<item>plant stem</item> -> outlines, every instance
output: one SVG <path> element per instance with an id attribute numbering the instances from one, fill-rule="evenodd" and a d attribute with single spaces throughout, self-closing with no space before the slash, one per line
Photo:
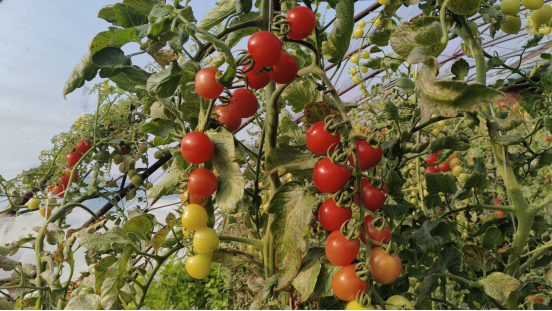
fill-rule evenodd
<path id="1" fill-rule="evenodd" d="M 264 245 L 263 241 L 255 239 L 231 236 L 219 236 L 219 240 L 222 241 L 229 241 L 243 243 L 254 246 L 255 247 L 261 250 L 263 249 Z"/>

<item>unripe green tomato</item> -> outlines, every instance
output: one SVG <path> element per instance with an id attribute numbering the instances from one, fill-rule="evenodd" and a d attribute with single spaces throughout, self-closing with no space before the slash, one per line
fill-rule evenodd
<path id="1" fill-rule="evenodd" d="M 172 167 L 172 165 L 174 161 L 173 159 L 170 159 L 167 163 L 169 167 Z"/>
<path id="2" fill-rule="evenodd" d="M 357 72 L 357 68 L 355 67 L 351 67 L 349 71 L 350 74 L 355 75 Z"/>
<path id="3" fill-rule="evenodd" d="M 123 156 L 119 154 L 115 154 L 114 156 L 113 154 L 113 162 L 116 166 L 117 165 L 121 164 L 124 160 Z"/>
<path id="4" fill-rule="evenodd" d="M 520 10 L 520 1 L 518 0 L 502 0 L 500 6 L 501 9 L 503 13 L 507 15 L 514 16 L 518 14 Z"/>
<path id="5" fill-rule="evenodd" d="M 139 175 L 135 175 L 131 178 L 131 182 L 134 186 L 139 187 L 142 183 L 142 177 L 139 176 Z"/>
<path id="6" fill-rule="evenodd" d="M 166 163 L 162 165 L 162 169 L 166 171 L 169 167 L 167 163 Z"/>
<path id="7" fill-rule="evenodd" d="M 126 171 L 125 166 L 124 165 L 120 165 L 119 168 L 120 173 L 125 173 Z"/>
<path id="8" fill-rule="evenodd" d="M 544 0 L 522 0 L 522 5 L 526 8 L 530 10 L 537 10 L 541 8 L 544 4 Z"/>
<path id="9" fill-rule="evenodd" d="M 39 208 L 41 201 L 40 199 L 36 198 L 31 198 L 28 202 L 28 206 L 29 210 L 35 210 Z"/>
<path id="10" fill-rule="evenodd" d="M 458 180 L 462 183 L 466 182 L 469 179 L 470 175 L 465 173 L 461 173 L 458 177 Z"/>
<path id="11" fill-rule="evenodd" d="M 369 51 L 365 50 L 364 49 L 361 53 L 361 57 L 364 59 L 368 59 L 370 56 L 370 55 Z"/>
<path id="12" fill-rule="evenodd" d="M 552 27 L 548 26 L 544 27 L 540 30 L 541 33 L 545 35 L 549 35 L 552 31 Z"/>
<path id="13" fill-rule="evenodd" d="M 364 66 L 361 66 L 360 69 L 361 72 L 364 73 L 368 72 L 368 68 Z"/>
<path id="14" fill-rule="evenodd" d="M 358 22 L 358 27 L 363 28 L 365 27 L 366 23 L 366 22 L 361 20 L 361 21 Z"/>
<path id="15" fill-rule="evenodd" d="M 146 185 L 146 189 L 148 189 L 148 190 L 152 188 L 153 186 L 153 184 L 148 182 Z"/>
<path id="16" fill-rule="evenodd" d="M 470 29 L 473 36 L 478 36 L 478 27 L 476 23 L 472 21 L 468 21 L 467 23 Z M 462 30 L 462 34 L 465 36 L 467 36 L 467 33 L 465 29 L 463 27 Z"/>
<path id="17" fill-rule="evenodd" d="M 360 77 L 356 75 L 352 77 L 352 79 L 353 83 L 358 84 L 360 83 Z"/>
<path id="18" fill-rule="evenodd" d="M 438 129 L 433 129 L 432 131 L 433 135 L 438 136 L 440 134 L 440 130 Z"/>
<path id="19" fill-rule="evenodd" d="M 85 164 L 90 164 L 91 162 L 91 156 L 89 155 L 85 157 L 83 161 Z"/>
<path id="20" fill-rule="evenodd" d="M 414 170 L 409 170 L 409 174 L 412 176 L 414 176 L 416 173 L 416 171 Z"/>
<path id="21" fill-rule="evenodd" d="M 460 166 L 455 166 L 452 170 L 452 174 L 456 177 L 458 177 L 463 173 L 464 169 Z"/>
<path id="22" fill-rule="evenodd" d="M 126 196 L 125 197 L 127 201 L 129 201 L 135 198 L 136 194 L 136 189 L 132 189 L 131 191 L 127 192 Z"/>
<path id="23" fill-rule="evenodd" d="M 154 153 L 154 158 L 157 159 L 161 159 L 163 156 L 164 155 L 162 151 L 159 150 Z"/>
<path id="24" fill-rule="evenodd" d="M 145 144 L 141 144 L 139 149 L 141 154 L 146 153 L 148 150 L 148 146 Z"/>
<path id="25" fill-rule="evenodd" d="M 105 162 L 109 161 L 110 157 L 110 153 L 104 150 L 99 153 L 97 159 L 101 162 Z"/>
<path id="26" fill-rule="evenodd" d="M 168 147 L 166 147 L 162 149 L 163 154 L 169 154 L 170 152 L 170 148 Z"/>
<path id="27" fill-rule="evenodd" d="M 505 33 L 510 35 L 514 35 L 518 33 L 521 29 L 521 20 L 522 19 L 517 16 L 506 16 L 506 20 L 505 23 L 500 26 L 500 29 Z"/>
<path id="28" fill-rule="evenodd" d="M 352 55 L 350 58 L 351 62 L 354 63 L 358 63 L 359 59 L 359 56 L 355 54 L 356 55 Z"/>
<path id="29" fill-rule="evenodd" d="M 530 17 L 533 24 L 534 25 L 543 25 L 548 23 L 552 17 L 552 7 L 549 5 L 544 5 L 539 9 L 535 10 L 532 12 Z"/>
<path id="30" fill-rule="evenodd" d="M 364 33 L 364 32 L 363 28 L 359 28 L 361 27 L 355 29 L 353 34 L 355 38 L 359 38 L 363 37 Z"/>
<path id="31" fill-rule="evenodd" d="M 417 203 L 417 199 L 415 198 L 411 198 L 410 201 L 410 203 L 415 204 Z"/>
<path id="32" fill-rule="evenodd" d="M 417 197 L 417 192 L 413 191 L 411 191 L 411 197 Z"/>
<path id="33" fill-rule="evenodd" d="M 131 178 L 135 176 L 136 175 L 136 171 L 134 170 L 129 170 L 127 174 L 129 178 Z"/>
<path id="34" fill-rule="evenodd" d="M 416 185 L 417 181 L 416 183 L 416 180 L 412 180 L 414 179 L 410 180 L 409 184 L 410 182 L 410 185 Z"/>

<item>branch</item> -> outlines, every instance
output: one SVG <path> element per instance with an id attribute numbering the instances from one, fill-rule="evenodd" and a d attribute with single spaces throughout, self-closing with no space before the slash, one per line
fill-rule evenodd
<path id="1" fill-rule="evenodd" d="M 254 246 L 255 247 L 261 250 L 262 250 L 264 245 L 263 241 L 255 239 L 243 238 L 244 237 L 226 236 L 219 236 L 219 240 L 222 241 L 229 241 L 243 243 Z"/>
<path id="2" fill-rule="evenodd" d="M 514 212 L 515 214 L 516 210 L 515 207 L 511 206 L 500 206 L 481 204 L 470 204 L 469 203 L 468 208 L 479 208 L 489 210 L 497 210 L 505 212 Z"/>

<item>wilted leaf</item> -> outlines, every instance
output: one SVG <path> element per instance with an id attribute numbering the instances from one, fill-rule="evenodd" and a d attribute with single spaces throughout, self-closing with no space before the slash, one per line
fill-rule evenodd
<path id="1" fill-rule="evenodd" d="M 519 289 L 521 284 L 517 279 L 511 276 L 498 272 L 493 272 L 485 278 L 478 281 L 474 283 L 474 286 L 481 286 L 486 294 L 495 299 L 500 301 L 504 301 L 509 297 L 510 293 Z"/>
<path id="2" fill-rule="evenodd" d="M 169 225 L 165 225 L 164 227 L 155 233 L 151 240 L 151 244 L 152 246 L 156 251 L 161 247 L 167 236 L 170 231 Z"/>

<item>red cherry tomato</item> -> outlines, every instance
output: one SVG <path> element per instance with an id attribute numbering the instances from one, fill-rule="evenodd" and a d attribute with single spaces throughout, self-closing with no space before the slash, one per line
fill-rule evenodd
<path id="1" fill-rule="evenodd" d="M 388 242 L 391 237 L 391 230 L 389 225 L 385 227 L 382 231 L 378 231 L 376 227 L 372 224 L 373 218 L 371 215 L 367 215 L 364 219 L 366 229 L 371 240 L 379 242 L 385 244 Z M 360 238 L 363 243 L 367 243 L 365 237 L 361 231 Z M 375 244 L 371 244 L 371 249 L 379 246 Z"/>
<path id="2" fill-rule="evenodd" d="M 195 88 L 198 95 L 204 98 L 209 99 L 215 99 L 219 97 L 222 93 L 224 91 L 224 87 L 218 84 L 216 80 L 216 76 L 219 69 L 212 67 L 202 68 L 196 75 L 195 80 Z"/>
<path id="3" fill-rule="evenodd" d="M 356 299 L 362 293 L 366 291 L 367 287 L 367 281 L 362 281 L 356 274 L 355 265 L 351 264 L 343 267 L 335 274 L 332 280 L 332 289 L 337 298 L 346 301 L 352 301 Z"/>
<path id="4" fill-rule="evenodd" d="M 290 27 L 290 31 L 288 37 L 293 40 L 301 40 L 305 39 L 312 33 L 316 26 L 316 17 L 312 10 L 306 7 L 299 6 L 292 9 L 288 12 L 287 17 Z"/>
<path id="5" fill-rule="evenodd" d="M 260 31 L 251 36 L 248 42 L 248 50 L 255 63 L 262 67 L 271 67 L 279 60 L 282 53 L 282 44 L 278 37 L 272 33 L 267 31 Z"/>
<path id="6" fill-rule="evenodd" d="M 325 158 L 317 162 L 314 169 L 313 173 L 313 177 L 314 183 L 318 190 L 324 193 L 334 193 L 338 191 L 344 187 L 347 183 L 349 179 L 351 172 L 349 168 L 345 165 L 340 165 L 332 163 L 329 158 Z"/>
<path id="7" fill-rule="evenodd" d="M 496 206 L 503 206 L 503 203 L 499 200 L 501 199 L 496 198 L 498 199 L 495 199 L 494 204 Z"/>
<path id="8" fill-rule="evenodd" d="M 448 162 L 441 162 L 443 163 L 439 163 L 437 167 L 438 167 L 438 171 L 444 173 L 450 171 L 450 166 Z"/>
<path id="9" fill-rule="evenodd" d="M 332 152 L 336 148 L 340 141 L 340 133 L 338 132 L 334 135 L 324 130 L 325 122 L 321 121 L 316 123 L 310 127 L 307 133 L 306 138 L 306 143 L 308 148 L 313 152 L 319 154 L 326 154 L 329 147 Z"/>
<path id="10" fill-rule="evenodd" d="M 64 196 L 64 192 L 63 194 L 59 194 L 62 193 L 65 189 L 66 188 L 62 185 L 58 185 L 54 187 L 53 186 L 53 191 L 54 195 L 56 195 L 61 198 L 65 197 Z"/>
<path id="11" fill-rule="evenodd" d="M 387 195 L 387 187 L 385 186 L 383 187 L 383 191 L 377 188 L 371 186 L 371 184 L 367 178 L 362 178 L 361 181 L 362 198 L 364 207 L 373 212 L 381 208 L 384 204 L 387 198 L 386 193 Z M 357 205 L 360 206 L 358 195 L 355 195 L 354 200 Z"/>
<path id="12" fill-rule="evenodd" d="M 542 286 L 538 286 L 538 290 L 542 290 L 543 287 Z"/>
<path id="13" fill-rule="evenodd" d="M 70 166 L 74 166 L 81 158 L 81 154 L 77 152 L 72 152 L 68 154 L 67 153 L 66 159 Z"/>
<path id="14" fill-rule="evenodd" d="M 58 178 L 58 182 L 63 185 L 64 188 L 67 188 L 69 181 L 69 177 L 64 174 L 65 175 L 63 175 Z"/>
<path id="15" fill-rule="evenodd" d="M 438 156 L 437 154 L 430 154 L 426 159 L 426 163 L 430 166 L 434 166 L 436 165 L 435 162 L 437 160 Z"/>
<path id="16" fill-rule="evenodd" d="M 230 112 L 237 116 L 241 118 L 248 118 L 254 116 L 257 111 L 259 107 L 258 101 L 254 93 L 247 89 L 237 89 L 232 93 L 229 105 Z"/>
<path id="17" fill-rule="evenodd" d="M 345 221 L 351 219 L 352 215 L 352 208 L 345 208 L 337 206 L 333 198 L 329 198 L 321 205 L 318 214 L 319 220 L 321 225 L 325 230 L 330 231 L 334 231 L 339 230 Z"/>
<path id="18" fill-rule="evenodd" d="M 214 145 L 208 136 L 202 132 L 197 131 L 193 131 L 185 135 L 181 143 L 180 151 L 185 160 L 193 164 L 201 164 L 206 162 L 210 160 L 213 156 L 215 152 L 215 148 Z"/>
<path id="19" fill-rule="evenodd" d="M 81 140 L 76 144 L 76 148 L 79 152 L 83 154 L 90 150 L 92 146 L 90 142 L 91 141 L 85 140 Z"/>
<path id="20" fill-rule="evenodd" d="M 46 190 L 53 190 L 54 186 L 50 185 L 49 184 L 46 188 L 48 189 Z"/>
<path id="21" fill-rule="evenodd" d="M 265 72 L 261 74 L 257 74 L 262 68 L 262 66 L 256 64 L 254 68 L 250 71 L 245 74 L 248 84 L 249 87 L 253 89 L 261 89 L 267 86 L 270 81 L 270 77 L 268 72 Z M 243 72 L 247 71 L 250 65 L 245 65 L 241 68 Z"/>
<path id="22" fill-rule="evenodd" d="M 393 256 L 387 255 L 381 247 L 377 247 L 371 250 L 371 264 L 373 276 L 377 278 L 374 281 L 380 284 L 389 284 L 393 282 L 400 276 L 402 269 L 402 263 L 398 255 Z"/>
<path id="23" fill-rule="evenodd" d="M 64 173 L 67 178 L 70 178 L 71 173 L 73 169 L 73 167 L 69 167 L 65 169 L 65 173 Z M 73 180 L 77 180 L 78 178 L 78 168 L 77 170 L 76 168 L 75 173 L 73 177 Z"/>
<path id="24" fill-rule="evenodd" d="M 204 168 L 197 168 L 192 171 L 188 179 L 188 191 L 190 195 L 200 198 L 206 198 L 212 196 L 218 188 L 218 181 L 215 175 L 210 171 Z"/>
<path id="25" fill-rule="evenodd" d="M 326 241 L 325 248 L 325 252 L 328 260 L 333 264 L 337 266 L 343 266 L 351 264 L 355 260 L 358 255 L 360 248 L 360 242 L 358 238 L 348 240 L 342 235 L 340 231 L 333 231 L 328 237 Z"/>
<path id="26" fill-rule="evenodd" d="M 427 169 L 426 167 L 425 173 L 437 173 L 437 169 L 433 167 L 428 167 Z"/>
<path id="27" fill-rule="evenodd" d="M 218 123 L 220 123 L 226 125 L 231 132 L 236 132 L 234 131 L 238 130 L 241 125 L 241 118 L 235 115 L 230 111 L 228 106 L 220 107 L 222 106 L 217 106 L 217 107 L 213 109 L 213 114 L 214 112 L 217 116 Z"/>
<path id="28" fill-rule="evenodd" d="M 546 136 L 546 141 L 549 142 L 551 140 L 551 136 Z"/>
<path id="29" fill-rule="evenodd" d="M 504 214 L 502 211 L 496 210 L 498 211 L 495 211 L 497 215 L 497 217 L 501 218 L 506 216 Z"/>
<path id="30" fill-rule="evenodd" d="M 277 63 L 273 65 L 272 69 L 269 73 L 270 79 L 279 84 L 288 84 L 294 81 L 294 80 L 297 75 L 298 69 L 298 65 L 295 59 L 290 55 L 286 53 L 282 53 Z"/>
<path id="31" fill-rule="evenodd" d="M 375 167 L 381 160 L 383 156 L 383 151 L 381 145 L 377 148 L 373 148 L 366 140 L 356 140 L 356 145 L 358 158 L 361 170 L 366 170 Z M 349 164 L 354 167 L 355 165 L 353 155 L 350 155 L 349 160 Z"/>

